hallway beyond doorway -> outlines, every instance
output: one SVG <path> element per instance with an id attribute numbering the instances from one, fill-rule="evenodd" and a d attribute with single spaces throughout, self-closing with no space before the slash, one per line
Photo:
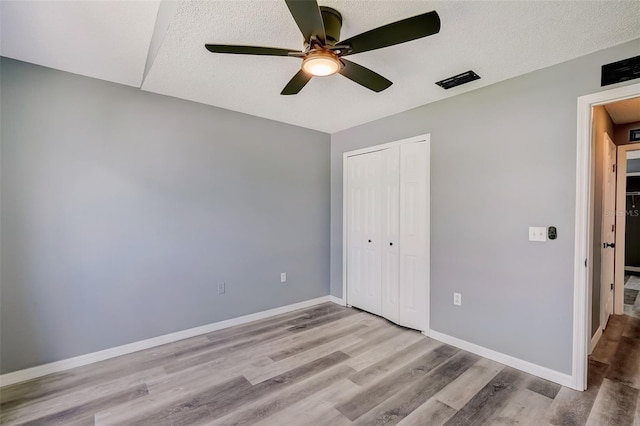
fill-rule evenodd
<path id="1" fill-rule="evenodd" d="M 640 319 L 640 299 L 639 295 L 640 291 L 640 276 L 633 275 L 629 275 L 625 277 L 624 296 L 624 314 L 639 319 Z"/>

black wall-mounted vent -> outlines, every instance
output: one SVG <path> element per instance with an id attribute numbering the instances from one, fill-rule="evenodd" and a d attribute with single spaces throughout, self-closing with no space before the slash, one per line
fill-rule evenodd
<path id="1" fill-rule="evenodd" d="M 634 79 L 640 78 L 640 56 L 634 57 L 608 64 L 602 66 L 601 79 L 601 86 L 604 86 Z"/>
<path id="2" fill-rule="evenodd" d="M 636 141 L 640 141 L 640 129 L 631 129 L 630 132 L 629 140 L 632 142 Z"/>
<path id="3" fill-rule="evenodd" d="M 436 84 L 444 89 L 449 89 L 472 81 L 480 79 L 480 76 L 470 70 L 465 72 L 443 80 L 439 81 L 434 84 Z"/>

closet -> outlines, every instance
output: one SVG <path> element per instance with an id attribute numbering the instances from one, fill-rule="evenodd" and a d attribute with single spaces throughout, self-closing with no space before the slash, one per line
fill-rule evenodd
<path id="1" fill-rule="evenodd" d="M 429 135 L 418 137 L 344 154 L 345 262 L 346 299 L 347 304 L 384 317 L 400 325 L 424 331 L 428 330 L 429 306 Z"/>

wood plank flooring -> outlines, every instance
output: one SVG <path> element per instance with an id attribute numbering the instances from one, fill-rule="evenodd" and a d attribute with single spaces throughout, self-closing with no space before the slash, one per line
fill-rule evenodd
<path id="1" fill-rule="evenodd" d="M 188 339 L 0 389 L 0 425 L 292 425 L 334 426 L 349 425 L 593 425 L 640 426 L 640 320 L 629 316 L 613 316 L 590 360 L 588 391 L 577 392 L 428 338 L 415 331 L 402 328 L 371 314 L 329 303 Z"/>

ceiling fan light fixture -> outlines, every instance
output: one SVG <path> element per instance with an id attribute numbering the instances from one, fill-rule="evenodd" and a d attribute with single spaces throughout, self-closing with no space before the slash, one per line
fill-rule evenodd
<path id="1" fill-rule="evenodd" d="M 304 58 L 302 65 L 302 70 L 311 75 L 320 77 L 323 76 L 329 76 L 335 74 L 341 70 L 342 64 L 336 56 L 327 52 L 316 52 L 310 54 Z"/>

